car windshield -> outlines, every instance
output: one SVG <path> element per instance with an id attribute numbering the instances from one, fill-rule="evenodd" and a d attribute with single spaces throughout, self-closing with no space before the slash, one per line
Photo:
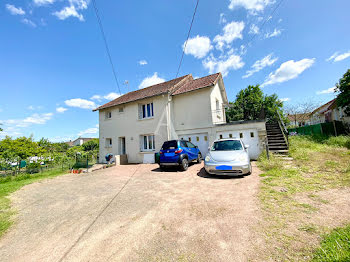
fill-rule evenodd
<path id="1" fill-rule="evenodd" d="M 223 140 L 225 141 L 220 141 L 214 142 L 214 144 L 212 148 L 213 151 L 225 151 L 242 150 L 243 148 L 241 142 L 238 140 Z"/>
<path id="2" fill-rule="evenodd" d="M 162 145 L 162 150 L 175 149 L 179 146 L 177 146 L 177 141 L 175 140 L 171 140 L 173 141 L 168 141 L 164 142 L 163 147 Z"/>

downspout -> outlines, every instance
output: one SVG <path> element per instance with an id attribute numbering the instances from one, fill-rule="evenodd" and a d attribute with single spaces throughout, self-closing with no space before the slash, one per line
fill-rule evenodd
<path id="1" fill-rule="evenodd" d="M 171 93 L 168 93 L 167 102 L 167 108 L 166 106 L 167 110 L 167 139 L 170 140 L 171 140 L 171 104 L 172 98 L 170 94 Z"/>

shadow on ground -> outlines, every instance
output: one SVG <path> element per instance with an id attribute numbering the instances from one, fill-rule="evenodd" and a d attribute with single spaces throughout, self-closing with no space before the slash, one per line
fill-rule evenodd
<path id="1" fill-rule="evenodd" d="M 244 177 L 243 175 L 237 176 L 218 175 L 213 175 L 209 174 L 205 171 L 204 166 L 197 174 L 197 176 L 204 178 L 211 179 L 240 179 Z"/>

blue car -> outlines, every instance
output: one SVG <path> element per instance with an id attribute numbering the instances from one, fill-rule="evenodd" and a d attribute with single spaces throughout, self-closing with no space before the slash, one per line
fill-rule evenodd
<path id="1" fill-rule="evenodd" d="M 184 140 L 172 140 L 164 142 L 164 143 L 159 153 L 160 154 L 159 163 L 161 169 L 165 169 L 165 167 L 170 166 L 179 166 L 182 171 L 187 170 L 189 163 L 193 161 L 197 161 L 197 163 L 201 163 L 202 157 L 201 153 L 197 146 L 188 141 Z"/>

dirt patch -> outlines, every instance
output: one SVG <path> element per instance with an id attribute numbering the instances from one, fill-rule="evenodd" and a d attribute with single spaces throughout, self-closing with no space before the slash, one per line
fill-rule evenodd
<path id="1" fill-rule="evenodd" d="M 255 231 L 261 218 L 257 196 L 260 178 L 258 169 L 254 166 L 252 175 L 239 178 L 213 177 L 204 175 L 203 165 L 191 165 L 187 172 L 160 172 L 155 165 L 139 165 L 115 167 L 87 174 L 69 175 L 27 186 L 15 193 L 12 198 L 18 213 L 15 226 L 0 241 L 0 253 L 1 261 L 157 261 L 248 261 L 255 256 L 255 244 L 265 241 L 259 238 Z M 134 175 L 127 185 L 124 184 Z M 122 187 L 124 189 L 115 197 Z"/>

